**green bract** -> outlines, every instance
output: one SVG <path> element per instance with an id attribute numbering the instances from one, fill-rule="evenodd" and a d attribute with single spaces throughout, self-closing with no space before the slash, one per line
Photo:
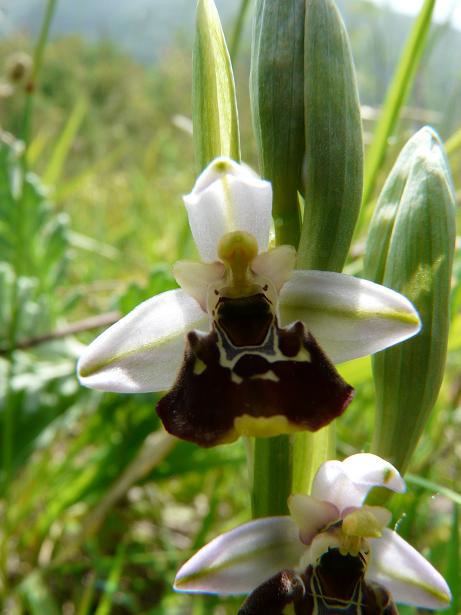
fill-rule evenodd
<path id="1" fill-rule="evenodd" d="M 422 321 L 421 331 L 414 339 L 374 357 L 373 366 L 377 399 L 376 425 L 373 451 L 392 461 L 403 472 L 406 468 L 438 395 L 445 365 L 449 320 L 450 280 L 455 238 L 454 200 L 447 163 L 437 135 L 430 128 L 423 128 L 404 147 L 381 193 L 372 221 L 366 249 L 365 268 L 367 277 L 405 294 L 416 306 Z"/>
<path id="2" fill-rule="evenodd" d="M 281 243 L 291 243 L 296 246 L 299 240 L 300 224 L 298 201 L 298 189 L 300 185 L 302 164 L 304 155 L 304 24 L 305 0 L 297 0 L 282 3 L 277 0 L 258 0 L 254 25 L 250 85 L 253 119 L 261 164 L 262 176 L 271 181 L 273 189 L 273 211 L 276 234 Z"/>
<path id="3" fill-rule="evenodd" d="M 305 171 L 305 213 L 299 252 L 299 262 L 301 266 L 336 271 L 342 270 L 350 245 L 361 202 L 363 154 L 360 109 L 353 63 L 347 35 L 343 22 L 332 0 L 308 0 L 306 4 L 305 27 L 305 69 L 304 90 L 306 152 Z"/>
<path id="4" fill-rule="evenodd" d="M 213 0 L 199 0 L 197 8 L 196 31 L 193 66 L 193 115 L 194 135 L 198 168 L 202 169 L 217 156 L 226 156 L 240 161 L 239 130 L 234 82 L 231 64 L 218 13 Z"/>

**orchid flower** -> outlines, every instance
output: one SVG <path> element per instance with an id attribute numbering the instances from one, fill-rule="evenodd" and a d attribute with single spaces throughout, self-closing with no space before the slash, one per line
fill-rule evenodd
<path id="1" fill-rule="evenodd" d="M 157 410 L 167 430 L 176 436 L 207 446 L 234 440 L 240 435 L 268 436 L 299 430 L 317 430 L 341 414 L 351 400 L 353 389 L 343 381 L 332 364 L 373 353 L 414 335 L 420 328 L 419 318 L 411 303 L 401 295 L 380 285 L 339 273 L 295 270 L 296 251 L 290 245 L 269 249 L 272 197 L 271 183 L 261 179 L 248 168 L 224 157 L 212 162 L 199 177 L 191 193 L 184 198 L 190 225 L 202 262 L 179 261 L 172 269 L 181 289 L 167 291 L 144 302 L 99 336 L 82 354 L 78 367 L 79 378 L 84 385 L 101 390 L 131 393 L 171 389 L 159 403 Z"/>
<path id="2" fill-rule="evenodd" d="M 368 493 L 373 486 L 385 487 L 396 492 L 405 491 L 405 483 L 395 467 L 374 454 L 355 454 L 342 461 L 328 461 L 321 465 L 314 479 L 311 495 L 298 494 L 290 496 L 288 504 L 291 515 L 254 520 L 217 537 L 193 556 L 178 572 L 174 586 L 178 591 L 226 594 L 251 593 L 240 613 L 281 613 L 284 606 L 293 602 L 296 614 L 325 613 L 396 613 L 394 601 L 430 609 L 442 609 L 449 606 L 451 595 L 446 582 L 427 560 L 394 531 L 386 527 L 392 516 L 386 508 L 363 504 Z M 362 609 L 347 609 L 352 605 L 361 605 Z"/>

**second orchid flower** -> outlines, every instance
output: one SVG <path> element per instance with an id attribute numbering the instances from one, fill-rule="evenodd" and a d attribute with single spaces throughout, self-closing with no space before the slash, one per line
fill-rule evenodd
<path id="1" fill-rule="evenodd" d="M 366 505 L 365 500 L 371 489 L 376 486 L 398 492 L 405 491 L 405 483 L 396 468 L 376 455 L 363 453 L 353 455 L 342 461 L 330 460 L 321 465 L 315 477 L 311 495 L 295 494 L 288 499 L 290 515 L 257 519 L 236 528 L 212 540 L 183 565 L 176 576 L 175 587 L 178 591 L 227 595 L 251 593 L 238 615 L 281 614 L 286 606 L 293 604 L 296 615 L 347 613 L 377 615 L 393 615 L 397 613 L 395 602 L 431 609 L 447 609 L 451 600 L 451 592 L 444 579 L 423 556 L 393 530 L 386 527 L 391 519 L 391 513 L 386 508 Z"/>

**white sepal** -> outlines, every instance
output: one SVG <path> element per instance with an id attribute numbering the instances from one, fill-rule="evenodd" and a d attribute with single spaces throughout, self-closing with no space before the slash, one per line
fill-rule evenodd
<path id="1" fill-rule="evenodd" d="M 196 301 L 181 290 L 170 290 L 145 301 L 95 339 L 85 350 L 79 360 L 77 369 L 80 382 L 86 386 L 105 391 L 136 393 L 167 389 L 171 387 L 183 359 L 186 333 L 192 329 L 209 330 L 209 319 Z"/>
<path id="2" fill-rule="evenodd" d="M 405 483 L 396 469 L 388 462 L 375 455 L 366 453 L 361 453 L 349 457 L 343 462 L 333 460 L 325 462 L 319 469 L 314 479 L 312 490 L 312 495 L 319 499 L 331 502 L 341 511 L 354 507 L 360 507 L 363 503 L 371 488 L 375 486 L 386 487 L 393 491 L 401 492 L 405 490 Z"/>
<path id="3" fill-rule="evenodd" d="M 296 270 L 292 277 L 283 287 L 280 294 L 280 313 L 282 325 L 298 320 L 304 322 L 332 362 L 338 363 L 377 352 L 415 335 L 420 330 L 420 320 L 412 304 L 402 295 L 381 285 L 344 274 L 329 272 Z"/>
<path id="4" fill-rule="evenodd" d="M 282 569 L 296 567 L 305 548 L 299 540 L 299 530 L 291 517 L 269 517 L 244 524 L 214 539 L 199 551 L 181 567 L 176 577 L 174 585 L 176 590 L 190 592 L 215 593 L 224 595 L 249 593 L 260 584 Z"/>
<path id="5" fill-rule="evenodd" d="M 437 570 L 417 551 L 394 531 L 384 528 L 382 538 L 369 540 L 370 545 L 371 557 L 366 575 L 369 580 L 375 581 L 388 589 L 396 602 L 417 606 L 421 608 L 436 609 L 448 608 L 451 600 L 451 592 L 446 582 Z"/>
<path id="6" fill-rule="evenodd" d="M 256 238 L 259 252 L 267 251 L 271 221 L 272 188 L 270 183 L 261 179 L 248 168 L 227 158 L 216 158 L 200 175 L 191 193 L 183 197 L 188 214 L 191 231 L 202 259 L 206 262 L 218 261 L 217 248 L 220 238 L 227 233 L 240 230 L 248 232 Z"/>
<path id="7" fill-rule="evenodd" d="M 398 470 L 389 462 L 374 454 L 368 453 L 359 453 L 350 456 L 343 460 L 342 466 L 350 480 L 356 485 L 359 485 L 369 489 L 374 486 L 385 487 L 395 492 L 403 493 L 406 489 L 405 481 L 401 476 Z"/>

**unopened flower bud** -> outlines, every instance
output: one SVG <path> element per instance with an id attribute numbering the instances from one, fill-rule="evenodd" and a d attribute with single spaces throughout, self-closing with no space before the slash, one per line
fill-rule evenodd
<path id="1" fill-rule="evenodd" d="M 373 361 L 373 368 L 377 399 L 376 427 L 372 451 L 392 461 L 401 471 L 405 471 L 439 393 L 445 366 L 449 320 L 450 281 L 455 239 L 454 198 L 448 166 L 438 136 L 428 127 L 420 130 L 403 149 L 381 193 L 371 225 L 365 256 L 365 272 L 370 279 L 405 294 L 418 310 L 422 323 L 421 332 L 411 340 L 377 355 Z"/>

